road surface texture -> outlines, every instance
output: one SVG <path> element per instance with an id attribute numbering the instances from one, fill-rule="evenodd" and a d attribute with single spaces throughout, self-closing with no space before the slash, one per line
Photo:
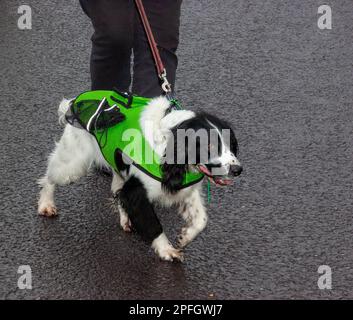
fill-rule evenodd
<path id="1" fill-rule="evenodd" d="M 330 0 L 333 18 L 332 30 L 320 30 L 317 25 L 318 7 L 327 3 L 320 0 L 267 0 L 252 2 L 246 0 L 202 1 L 183 1 L 177 94 L 186 108 L 206 110 L 231 121 L 238 136 L 244 172 L 230 188 L 212 188 L 212 202 L 207 205 L 210 219 L 207 229 L 185 251 L 185 264 L 161 262 L 152 251 L 138 236 L 126 234 L 119 228 L 118 218 L 109 207 L 110 178 L 94 173 L 73 185 L 57 189 L 59 216 L 53 220 L 39 217 L 36 212 L 38 188 L 35 180 L 44 173 L 47 157 L 63 130 L 58 124 L 56 110 L 61 97 L 72 97 L 89 87 L 89 64 L 91 25 L 76 1 L 25 1 L 33 10 L 33 30 L 19 30 L 17 25 L 19 1 L 1 0 L 0 39 L 1 166 L 0 171 L 0 299 L 248 299 L 353 298 L 353 138 L 353 2 L 349 0 Z M 175 239 L 182 222 L 173 210 L 157 210 L 170 239 Z M 19 265 L 31 265 L 33 290 L 17 289 Z M 319 265 L 329 265 L 332 270 L 332 290 L 320 290 L 317 286 Z"/>

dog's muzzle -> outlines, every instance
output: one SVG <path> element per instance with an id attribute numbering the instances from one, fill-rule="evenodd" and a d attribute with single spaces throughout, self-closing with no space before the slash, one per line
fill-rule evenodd
<path id="1" fill-rule="evenodd" d="M 243 169 L 244 168 L 240 165 L 231 165 L 230 167 L 230 171 L 233 176 L 238 176 L 242 173 Z"/>

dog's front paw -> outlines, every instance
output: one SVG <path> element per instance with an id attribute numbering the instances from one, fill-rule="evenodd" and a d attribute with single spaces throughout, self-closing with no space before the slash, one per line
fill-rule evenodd
<path id="1" fill-rule="evenodd" d="M 163 260 L 167 261 L 171 261 L 176 260 L 182 262 L 184 261 L 184 257 L 183 252 L 179 249 L 174 248 L 168 240 L 164 233 L 161 233 L 152 243 L 152 247 L 159 257 Z"/>
<path id="2" fill-rule="evenodd" d="M 170 248 L 164 250 L 158 251 L 157 252 L 157 253 L 161 259 L 167 261 L 171 261 L 176 260 L 182 262 L 184 261 L 184 255 L 182 251 L 171 246 Z"/>
<path id="3" fill-rule="evenodd" d="M 39 205 L 38 211 L 39 215 L 45 216 L 48 217 L 53 217 L 57 215 L 57 209 L 55 205 L 53 204 L 42 204 L 44 205 Z"/>
<path id="4" fill-rule="evenodd" d="M 124 210 L 121 208 L 119 209 L 120 213 L 120 225 L 123 230 L 123 231 L 127 232 L 131 232 L 132 231 L 132 227 L 131 222 Z"/>

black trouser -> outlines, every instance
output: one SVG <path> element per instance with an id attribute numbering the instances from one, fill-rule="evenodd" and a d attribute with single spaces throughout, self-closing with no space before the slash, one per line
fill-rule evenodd
<path id="1" fill-rule="evenodd" d="M 110 90 L 115 87 L 122 91 L 128 91 L 132 80 L 132 92 L 137 95 L 152 97 L 162 94 L 160 84 L 150 48 L 139 16 L 133 0 L 80 0 L 81 5 L 86 14 L 90 17 L 94 28 L 94 33 L 92 37 L 92 49 L 90 66 L 92 85 L 92 91 L 101 89 Z M 177 64 L 176 50 L 178 45 L 179 33 L 180 8 L 182 0 L 144 0 L 143 3 L 155 38 L 159 48 L 162 60 L 166 68 L 168 80 L 174 87 Z M 134 58 L 132 79 L 130 65 L 132 48 Z"/>

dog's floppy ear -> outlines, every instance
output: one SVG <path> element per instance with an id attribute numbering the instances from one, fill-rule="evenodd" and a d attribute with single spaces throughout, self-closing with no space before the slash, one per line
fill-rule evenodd
<path id="1" fill-rule="evenodd" d="M 229 129 L 230 131 L 230 139 L 229 143 L 230 143 L 229 147 L 232 153 L 236 156 L 238 153 L 239 148 L 238 145 L 233 126 L 229 122 L 219 118 L 215 116 L 205 112 L 199 112 L 198 115 L 206 119 L 212 123 L 220 129 Z"/>
<path id="2" fill-rule="evenodd" d="M 183 153 L 187 158 L 187 143 L 183 144 L 177 141 L 177 129 L 180 128 L 180 125 L 171 129 L 171 134 L 168 141 L 167 149 L 172 148 L 170 153 L 166 150 L 166 156 L 165 160 L 161 165 L 162 180 L 161 183 L 164 190 L 172 194 L 175 193 L 181 189 L 186 171 L 187 171 L 187 159 L 185 159 L 184 163 L 178 163 L 178 154 Z"/>
<path id="3" fill-rule="evenodd" d="M 186 165 L 184 164 L 171 164 L 165 163 L 161 165 L 162 173 L 162 188 L 167 191 L 173 194 L 177 192 L 182 186 L 183 181 L 185 173 L 186 173 Z"/>

